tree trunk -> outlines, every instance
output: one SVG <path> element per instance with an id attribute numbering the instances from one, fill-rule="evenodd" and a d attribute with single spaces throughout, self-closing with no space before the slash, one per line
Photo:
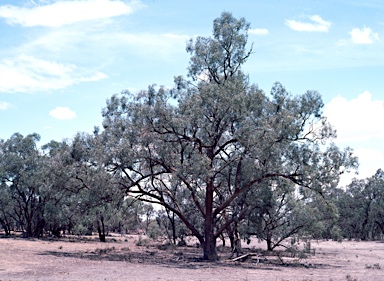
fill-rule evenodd
<path id="1" fill-rule="evenodd" d="M 241 240 L 239 236 L 239 234 L 237 230 L 237 225 L 235 222 L 234 231 L 235 233 L 234 248 L 235 246 L 234 251 L 235 251 L 237 256 L 240 256 L 242 253 L 241 244 Z"/>
<path id="2" fill-rule="evenodd" d="M 205 212 L 206 210 L 205 216 L 204 235 L 204 239 L 203 248 L 204 254 L 203 259 L 210 261 L 217 261 L 219 258 L 216 249 L 216 239 L 214 235 L 214 231 L 213 204 L 213 181 L 207 187 L 206 193 L 205 204 Z"/>
<path id="3" fill-rule="evenodd" d="M 235 249 L 235 238 L 233 230 L 232 231 L 231 227 L 228 227 L 227 230 L 228 237 L 230 241 L 231 252 L 232 251 Z"/>
<path id="4" fill-rule="evenodd" d="M 2 226 L 4 230 L 6 236 L 9 236 L 11 234 L 10 227 L 7 221 L 0 218 L 0 223 Z"/>
<path id="5" fill-rule="evenodd" d="M 100 222 L 98 219 L 97 222 L 97 227 L 99 238 L 101 242 L 106 242 L 106 240 L 105 229 L 103 216 L 101 214 L 100 218 Z"/>
<path id="6" fill-rule="evenodd" d="M 173 212 L 172 214 L 172 220 L 171 224 L 172 228 L 173 244 L 176 245 L 176 229 L 175 220 L 175 216 Z"/>
<path id="7" fill-rule="evenodd" d="M 26 238 L 33 237 L 32 224 L 32 222 L 31 221 L 27 221 L 27 225 L 25 231 L 23 235 Z"/>
<path id="8" fill-rule="evenodd" d="M 203 245 L 204 257 L 203 255 L 204 260 L 211 261 L 211 262 L 218 261 L 219 259 L 216 248 L 216 240 L 213 235 L 207 235 L 205 236 L 205 240 Z"/>
<path id="9" fill-rule="evenodd" d="M 223 234 L 221 234 L 220 237 L 222 241 L 222 247 L 225 247 L 226 245 L 225 238 Z"/>
<path id="10" fill-rule="evenodd" d="M 39 219 L 37 223 L 33 232 L 33 237 L 38 238 L 42 237 L 44 232 L 44 228 L 46 223 L 44 219 L 42 218 L 40 219 Z"/>
<path id="11" fill-rule="evenodd" d="M 176 229 L 175 214 L 176 213 L 172 212 L 172 216 L 171 217 L 170 210 L 166 209 L 167 216 L 171 224 L 172 232 L 172 236 L 173 244 L 176 245 L 176 238 L 177 240 Z"/>
<path id="12" fill-rule="evenodd" d="M 266 239 L 267 245 L 267 250 L 269 251 L 273 251 L 274 247 L 273 246 L 272 239 L 272 235 L 269 230 L 268 232 L 267 230 L 267 235 Z"/>

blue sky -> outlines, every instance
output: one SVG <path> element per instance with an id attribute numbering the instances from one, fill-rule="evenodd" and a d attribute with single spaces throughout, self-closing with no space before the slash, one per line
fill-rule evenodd
<path id="1" fill-rule="evenodd" d="M 250 23 L 249 42 L 253 44 L 254 53 L 243 68 L 249 74 L 251 82 L 259 85 L 267 93 L 275 81 L 280 81 L 292 94 L 301 94 L 308 90 L 317 90 L 322 94 L 325 104 L 324 112 L 338 132 L 337 144 L 342 147 L 351 146 L 361 162 L 359 179 L 373 175 L 378 168 L 384 168 L 384 3 L 380 0 L 322 0 L 221 1 L 203 0 L 188 1 L 176 0 L 127 1 L 123 0 L 0 0 L 0 138 L 7 139 L 15 132 L 26 134 L 36 132 L 42 136 L 41 145 L 53 140 L 71 139 L 77 131 L 91 132 L 95 125 L 101 125 L 101 111 L 107 98 L 126 89 L 133 91 L 144 89 L 150 84 L 171 86 L 175 75 L 185 75 L 189 57 L 185 50 L 186 41 L 196 36 L 211 36 L 212 22 L 224 11 L 232 12 L 235 17 L 244 17 Z M 350 176 L 343 179 L 342 184 L 348 183 Z"/>

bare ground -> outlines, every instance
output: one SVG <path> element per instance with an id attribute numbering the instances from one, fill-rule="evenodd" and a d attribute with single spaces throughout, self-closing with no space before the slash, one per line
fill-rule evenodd
<path id="1" fill-rule="evenodd" d="M 297 257 L 292 258 L 288 253 L 281 251 L 279 256 L 266 254 L 264 250 L 264 244 L 252 243 L 245 251 L 259 254 L 241 262 L 234 262 L 229 259 L 230 252 L 225 248 L 220 251 L 221 262 L 211 263 L 200 261 L 201 249 L 192 246 L 186 247 L 166 247 L 159 243 L 154 243 L 144 239 L 141 246 L 137 246 L 138 236 L 116 237 L 109 237 L 106 243 L 97 242 L 96 237 L 82 238 L 42 239 L 0 238 L 0 281 L 17 280 L 133 280 L 249 280 L 281 281 L 296 280 L 302 281 L 317 280 L 345 280 L 350 281 L 373 280 L 384 280 L 384 242 L 365 242 L 345 241 L 341 243 L 329 241 L 311 241 L 311 248 L 317 253 L 301 259 Z"/>

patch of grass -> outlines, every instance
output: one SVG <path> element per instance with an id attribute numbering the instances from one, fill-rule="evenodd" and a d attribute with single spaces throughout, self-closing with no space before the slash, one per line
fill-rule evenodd
<path id="1" fill-rule="evenodd" d="M 381 267 L 379 263 L 376 263 L 372 265 L 367 264 L 364 266 L 368 269 L 381 269 Z"/>
<path id="2" fill-rule="evenodd" d="M 99 248 L 95 249 L 95 253 L 99 255 L 107 254 L 115 250 L 115 247 L 111 247 L 107 248 Z"/>
<path id="3" fill-rule="evenodd" d="M 168 248 L 173 248 L 173 245 L 170 243 L 168 242 L 163 244 L 157 245 L 157 247 L 158 249 L 164 251 L 170 249 Z"/>
<path id="4" fill-rule="evenodd" d="M 308 240 L 304 242 L 303 248 L 299 247 L 300 243 L 297 242 L 295 239 L 291 241 L 291 246 L 286 248 L 286 250 L 285 250 L 288 255 L 293 258 L 295 257 L 299 259 L 299 260 L 308 258 L 308 255 L 316 256 L 316 252 L 314 248 L 312 248 L 311 243 L 312 242 Z"/>
<path id="5" fill-rule="evenodd" d="M 142 238 L 140 235 L 139 238 L 136 242 L 136 246 L 148 246 L 150 242 L 150 239 L 146 238 Z"/>
<path id="6" fill-rule="evenodd" d="M 358 281 L 358 279 L 357 278 L 353 278 L 351 275 L 347 274 L 346 276 L 346 280 L 349 281 Z"/>
<path id="7" fill-rule="evenodd" d="M 175 256 L 183 256 L 184 254 L 184 253 L 180 251 L 177 251 L 173 253 Z"/>
<path id="8" fill-rule="evenodd" d="M 156 251 L 150 251 L 148 250 L 145 252 L 152 256 L 153 256 L 158 252 Z"/>

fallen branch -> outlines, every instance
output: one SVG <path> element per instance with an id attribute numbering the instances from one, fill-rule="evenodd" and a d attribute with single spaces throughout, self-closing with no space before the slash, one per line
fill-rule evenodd
<path id="1" fill-rule="evenodd" d="M 244 262 L 245 261 L 250 257 L 255 256 L 257 256 L 258 260 L 259 263 L 259 254 L 255 253 L 249 253 L 242 255 L 231 260 L 235 262 L 238 261 Z"/>

